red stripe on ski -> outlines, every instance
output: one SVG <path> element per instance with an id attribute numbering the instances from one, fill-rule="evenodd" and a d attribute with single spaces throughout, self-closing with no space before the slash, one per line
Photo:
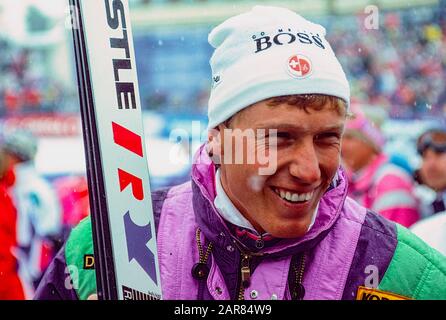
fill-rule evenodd
<path id="1" fill-rule="evenodd" d="M 143 155 L 142 140 L 140 135 L 138 135 L 124 127 L 112 121 L 113 134 L 114 142 L 119 145 L 128 150 L 142 157 Z"/>

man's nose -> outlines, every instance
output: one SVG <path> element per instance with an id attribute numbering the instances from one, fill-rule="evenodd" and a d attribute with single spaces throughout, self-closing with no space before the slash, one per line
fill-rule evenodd
<path id="1" fill-rule="evenodd" d="M 319 165 L 319 161 L 313 142 L 307 141 L 309 142 L 302 143 L 293 150 L 291 162 L 289 168 L 290 174 L 299 180 L 303 183 L 308 184 L 314 184 L 319 182 L 321 177 L 321 173 Z"/>
<path id="2" fill-rule="evenodd" d="M 427 150 L 423 158 L 423 160 L 422 164 L 425 168 L 430 169 L 430 168 L 435 166 L 438 160 L 438 158 L 436 154 L 431 150 Z"/>

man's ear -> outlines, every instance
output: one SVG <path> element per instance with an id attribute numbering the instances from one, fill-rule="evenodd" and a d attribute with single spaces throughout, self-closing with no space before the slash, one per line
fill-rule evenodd
<path id="1" fill-rule="evenodd" d="M 222 124 L 217 127 L 212 129 L 209 129 L 208 134 L 208 141 L 206 147 L 209 156 L 216 165 L 220 165 L 221 164 L 221 160 L 223 157 L 223 141 L 222 137 L 223 129 Z"/>

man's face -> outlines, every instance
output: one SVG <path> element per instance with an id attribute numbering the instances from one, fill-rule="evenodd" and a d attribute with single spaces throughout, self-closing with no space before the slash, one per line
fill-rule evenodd
<path id="1" fill-rule="evenodd" d="M 438 153 L 429 148 L 423 153 L 423 158 L 422 165 L 420 171 L 421 178 L 426 185 L 431 188 L 437 191 L 441 191 L 446 190 L 446 153 Z"/>
<path id="2" fill-rule="evenodd" d="M 340 158 L 340 142 L 345 120 L 345 116 L 329 105 L 318 111 L 308 108 L 306 111 L 299 107 L 282 104 L 272 107 L 263 101 L 253 105 L 234 116 L 230 124 L 230 129 L 253 130 L 257 133 L 264 128 L 266 137 L 264 138 L 258 136 L 244 139 L 243 150 L 236 150 L 234 142 L 229 139 L 221 139 L 221 149 L 223 153 L 232 149 L 233 153 L 244 152 L 269 153 L 273 147 L 277 149 L 277 170 L 269 175 L 259 175 L 259 169 L 263 166 L 257 161 L 248 164 L 246 156 L 243 163 L 221 163 L 221 178 L 223 187 L 234 204 L 259 232 L 267 232 L 276 237 L 285 238 L 293 238 L 303 236 L 307 231 L 318 202 L 328 187 L 338 169 Z M 274 135 L 268 136 L 276 128 L 278 137 L 273 139 Z M 227 148 L 227 143 L 232 143 L 231 147 Z M 220 126 L 220 131 L 225 127 Z"/>
<path id="3" fill-rule="evenodd" d="M 348 170 L 355 172 L 365 167 L 370 161 L 376 153 L 373 148 L 366 142 L 359 137 L 352 134 L 347 131 L 344 135 L 342 139 L 342 159 L 345 166 Z"/>

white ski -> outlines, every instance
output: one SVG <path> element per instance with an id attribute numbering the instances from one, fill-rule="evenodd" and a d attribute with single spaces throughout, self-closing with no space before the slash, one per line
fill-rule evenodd
<path id="1" fill-rule="evenodd" d="M 129 11 L 128 0 L 70 0 L 76 61 L 83 128 L 87 162 L 87 170 L 89 185 L 96 275 L 99 299 L 141 300 L 161 299 L 160 274 L 158 264 L 155 230 L 155 224 L 153 216 L 140 101 Z"/>

